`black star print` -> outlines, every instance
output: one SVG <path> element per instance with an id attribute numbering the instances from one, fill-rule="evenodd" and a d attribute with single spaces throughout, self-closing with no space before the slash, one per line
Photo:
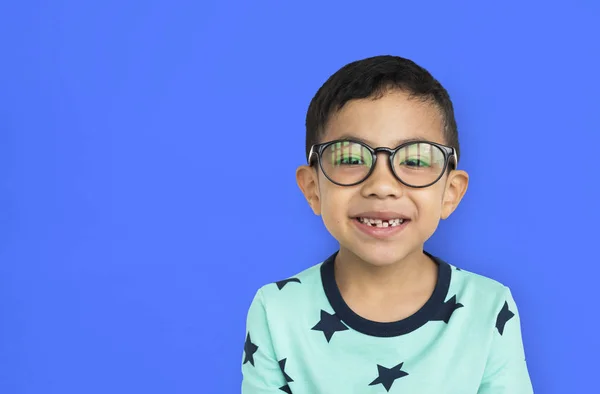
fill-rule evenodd
<path id="1" fill-rule="evenodd" d="M 505 303 L 502 309 L 499 313 L 497 317 L 496 323 L 496 327 L 500 335 L 503 335 L 503 333 L 505 326 L 508 321 L 514 317 L 514 313 L 509 310 L 508 304 L 505 300 Z"/>
<path id="2" fill-rule="evenodd" d="M 244 348 L 245 356 L 245 358 L 243 364 L 245 364 L 249 361 L 252 366 L 255 366 L 254 361 L 254 352 L 255 354 L 259 347 L 251 342 L 250 333 L 248 332 Z"/>
<path id="3" fill-rule="evenodd" d="M 283 359 L 279 361 L 279 365 L 282 372 L 287 383 L 293 382 L 293 380 L 285 371 L 285 366 L 287 359 Z M 288 384 L 287 384 L 279 388 L 281 390 L 289 394 L 292 394 L 291 390 Z"/>
<path id="4" fill-rule="evenodd" d="M 408 373 L 401 370 L 403 363 L 400 364 L 390 369 L 377 364 L 379 377 L 369 384 L 369 386 L 377 385 L 378 384 L 382 384 L 388 393 L 390 389 L 395 380 L 403 377 L 408 375 Z"/>
<path id="5" fill-rule="evenodd" d="M 334 314 L 330 314 L 325 311 L 321 310 L 321 320 L 311 329 L 317 331 L 322 331 L 326 338 L 327 342 L 329 342 L 334 333 L 338 331 L 343 331 L 348 330 L 348 327 L 342 323 L 340 319 Z"/>
<path id="6" fill-rule="evenodd" d="M 458 267 L 455 267 L 457 271 L 462 271 L 462 269 Z"/>
<path id="7" fill-rule="evenodd" d="M 300 283 L 302 282 L 297 278 L 290 278 L 288 279 L 287 279 L 276 282 L 277 285 L 279 290 L 283 289 L 283 287 L 287 284 L 291 282 L 295 282 Z"/>
<path id="8" fill-rule="evenodd" d="M 447 301 L 441 305 L 436 315 L 431 321 L 444 321 L 447 325 L 454 311 L 464 306 L 460 303 L 456 303 L 456 295 L 455 295 Z"/>
<path id="9" fill-rule="evenodd" d="M 280 390 L 288 394 L 292 394 L 291 388 L 287 384 L 281 387 L 280 386 Z"/>

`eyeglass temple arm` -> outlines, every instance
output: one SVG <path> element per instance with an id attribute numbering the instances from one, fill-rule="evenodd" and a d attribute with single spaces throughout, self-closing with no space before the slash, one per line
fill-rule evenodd
<path id="1" fill-rule="evenodd" d="M 307 158 L 307 162 L 310 166 L 311 159 L 314 153 L 314 151 L 315 145 L 314 145 L 310 147 L 309 153 Z"/>
<path id="2" fill-rule="evenodd" d="M 454 147 L 451 147 L 451 152 L 449 156 L 449 159 L 453 159 L 454 164 L 453 166 L 455 170 L 457 169 L 458 165 L 458 160 L 456 150 Z"/>

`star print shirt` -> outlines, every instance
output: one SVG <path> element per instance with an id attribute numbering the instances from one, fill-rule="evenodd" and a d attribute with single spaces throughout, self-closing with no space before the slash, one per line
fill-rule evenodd
<path id="1" fill-rule="evenodd" d="M 334 254 L 325 261 L 308 269 L 289 279 L 263 286 L 257 292 L 248 310 L 246 335 L 242 361 L 242 394 L 292 393 L 297 394 L 374 394 L 378 393 L 461 394 L 532 394 L 533 390 L 526 364 L 517 307 L 509 289 L 494 280 L 459 269 L 434 256 L 428 255 L 439 265 L 437 283 L 431 297 L 422 308 L 410 317 L 397 322 L 383 323 L 368 320 L 354 313 L 343 300 L 334 277 Z"/>

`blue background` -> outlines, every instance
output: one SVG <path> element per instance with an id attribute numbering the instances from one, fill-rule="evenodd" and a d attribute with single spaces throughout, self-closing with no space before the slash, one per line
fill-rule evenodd
<path id="1" fill-rule="evenodd" d="M 256 288 L 314 265 L 334 250 L 336 245 L 310 210 L 295 183 L 294 169 L 304 161 L 304 116 L 311 97 L 330 74 L 348 62 L 367 56 L 388 53 L 409 57 L 430 70 L 449 89 L 455 104 L 463 152 L 462 166 L 471 173 L 471 185 L 462 205 L 428 243 L 428 249 L 454 264 L 510 285 L 522 313 L 523 334 L 533 383 L 539 394 L 591 392 L 597 382 L 598 326 L 599 117 L 600 7 L 594 1 L 532 2 L 496 2 L 400 1 L 375 3 L 343 1 L 112 1 L 2 1 L 0 8 L 0 392 L 4 394 L 137 393 L 239 393 L 246 312 Z"/>

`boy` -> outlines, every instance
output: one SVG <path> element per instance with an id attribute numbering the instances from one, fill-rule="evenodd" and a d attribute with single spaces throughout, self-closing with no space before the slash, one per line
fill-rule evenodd
<path id="1" fill-rule="evenodd" d="M 389 56 L 377 56 L 348 64 L 329 78 L 312 99 L 306 118 L 306 141 L 307 163 L 296 170 L 297 182 L 314 213 L 321 216 L 327 229 L 339 243 L 339 250 L 324 261 L 291 278 L 263 286 L 257 293 L 249 309 L 242 365 L 242 394 L 290 393 L 299 394 L 403 393 L 428 394 L 533 394 L 524 354 L 518 311 L 509 289 L 496 281 L 462 270 L 423 250 L 424 244 L 437 228 L 440 219 L 446 219 L 457 207 L 467 190 L 468 174 L 457 167 L 460 152 L 453 106 L 446 90 L 424 69 L 407 59 Z"/>

